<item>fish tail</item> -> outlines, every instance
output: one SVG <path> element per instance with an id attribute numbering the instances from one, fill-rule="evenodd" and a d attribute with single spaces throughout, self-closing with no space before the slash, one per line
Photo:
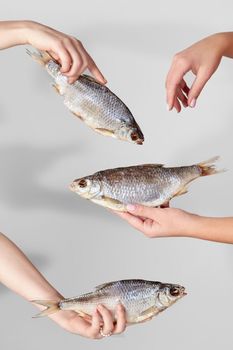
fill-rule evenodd
<path id="1" fill-rule="evenodd" d="M 202 162 L 198 164 L 197 164 L 201 171 L 201 176 L 206 176 L 215 174 L 220 173 L 225 171 L 225 169 L 220 170 L 216 169 L 215 163 L 218 159 L 219 161 L 219 156 L 216 156 L 206 161 Z"/>
<path id="2" fill-rule="evenodd" d="M 36 318 L 50 315 L 51 314 L 58 312 L 60 310 L 59 306 L 59 302 L 54 300 L 32 300 L 31 302 L 36 304 L 45 306 L 47 308 L 33 317 L 34 318 Z"/>
<path id="3" fill-rule="evenodd" d="M 54 60 L 47 51 L 40 51 L 42 50 L 33 51 L 33 52 L 27 49 L 26 48 L 26 53 L 34 60 L 38 63 L 44 66 L 50 61 L 53 60 L 54 62 Z"/>

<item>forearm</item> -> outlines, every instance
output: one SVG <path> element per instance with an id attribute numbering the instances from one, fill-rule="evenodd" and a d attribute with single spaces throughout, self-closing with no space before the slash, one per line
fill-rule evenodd
<path id="1" fill-rule="evenodd" d="M 17 246 L 4 235 L 0 233 L 0 282 L 13 291 L 24 298 L 29 301 L 34 299 L 61 300 L 63 297 L 42 275 Z M 70 317 L 74 317 L 72 312 L 64 312 L 62 311 L 49 317 L 65 329 L 68 321 L 69 322 Z M 38 308 L 42 308 L 40 306 L 36 305 Z"/>
<path id="2" fill-rule="evenodd" d="M 222 56 L 233 58 L 233 32 L 222 32 L 224 33 L 219 33 L 215 34 L 209 38 L 214 38 L 215 42 L 215 46 L 216 44 L 219 48 Z"/>
<path id="3" fill-rule="evenodd" d="M 192 217 L 190 220 L 190 224 L 186 231 L 187 235 L 194 238 L 198 238 L 202 239 L 225 243 L 229 243 L 233 244 L 233 217 L 217 218 L 208 217 L 204 217 L 196 215 L 192 215 Z"/>
<path id="4" fill-rule="evenodd" d="M 18 247 L 4 235 L 0 233 L 0 282 L 7 286 L 7 287 L 23 297 L 28 300 L 31 300 L 39 297 L 42 298 L 55 298 L 60 296 L 58 292 L 54 289 L 35 267 Z"/>
<path id="5" fill-rule="evenodd" d="M 14 46 L 18 45 L 27 44 L 27 33 L 33 22 L 29 21 L 4 21 L 0 22 L 0 49 L 5 49 Z"/>

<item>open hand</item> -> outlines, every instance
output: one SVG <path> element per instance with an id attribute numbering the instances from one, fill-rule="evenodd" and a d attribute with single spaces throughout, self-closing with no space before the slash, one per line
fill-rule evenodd
<path id="1" fill-rule="evenodd" d="M 192 224 L 197 215 L 191 214 L 184 211 L 180 209 L 170 208 L 153 208 L 140 205 L 128 205 L 127 208 L 128 212 L 123 212 L 115 211 L 116 214 L 126 221 L 132 226 L 141 232 L 148 237 L 157 237 L 180 236 L 184 236 L 188 235 L 189 231 L 191 230 Z"/>

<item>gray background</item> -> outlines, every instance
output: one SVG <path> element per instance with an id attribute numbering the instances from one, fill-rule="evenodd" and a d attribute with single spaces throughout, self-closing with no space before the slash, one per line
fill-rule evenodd
<path id="1" fill-rule="evenodd" d="M 222 160 L 219 166 L 229 168 L 228 172 L 220 175 L 201 179 L 192 184 L 189 194 L 173 200 L 173 205 L 202 215 L 223 216 L 232 216 L 231 198 L 233 194 L 232 177 L 233 164 L 232 153 L 232 135 L 233 121 L 232 90 L 233 61 L 225 59 L 201 96 L 196 109 L 183 111 L 179 116 L 175 112 L 167 113 L 165 101 L 165 77 L 173 54 L 201 38 L 215 32 L 232 30 L 232 1 L 126 1 L 40 1 L 1 1 L 1 19 L 34 19 L 76 36 L 82 41 L 103 71 L 109 82 L 109 87 L 127 103 L 141 126 L 146 137 L 146 141 L 143 147 L 133 145 L 97 135 L 69 113 L 51 87 L 51 80 L 43 69 L 30 60 L 22 46 L 1 52 L 0 151 L 0 208 L 1 216 L 0 229 L 19 245 L 54 286 L 66 296 L 73 296 L 89 290 L 101 282 L 124 278 L 144 278 L 185 284 L 190 294 L 173 307 L 149 323 L 129 328 L 124 335 L 101 341 L 92 341 L 67 333 L 45 318 L 36 320 L 30 318 L 37 310 L 31 305 L 0 285 L 0 320 L 1 328 L 0 349 L 39 349 L 43 348 L 66 349 L 80 348 L 85 349 L 140 349 L 143 345 L 149 348 L 164 349 L 231 348 L 232 340 L 233 246 L 181 238 L 149 240 L 104 209 L 80 198 L 67 189 L 67 185 L 75 178 L 105 168 L 131 164 L 153 162 L 175 165 L 194 163 L 220 154 Z"/>

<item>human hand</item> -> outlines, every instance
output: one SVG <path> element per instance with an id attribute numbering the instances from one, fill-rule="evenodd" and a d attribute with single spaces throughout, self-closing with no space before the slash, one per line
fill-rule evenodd
<path id="1" fill-rule="evenodd" d="M 38 23 L 30 21 L 24 21 L 24 42 L 33 46 L 40 50 L 48 51 L 51 56 L 61 64 L 61 72 L 68 77 L 69 84 L 75 82 L 84 71 L 88 68 L 91 73 L 101 84 L 105 84 L 107 82 L 92 58 L 87 52 L 80 41 L 76 38 L 58 31 L 54 29 Z"/>
<path id="2" fill-rule="evenodd" d="M 210 78 L 219 66 L 222 56 L 226 54 L 226 49 L 228 46 L 228 41 L 232 41 L 232 33 L 219 33 L 210 36 L 196 43 L 184 50 L 176 54 L 174 57 L 169 71 L 166 80 L 167 105 L 169 110 L 173 109 L 174 106 L 178 113 L 181 111 L 181 104 L 185 107 L 195 107 L 197 99 L 205 85 Z M 196 76 L 190 89 L 188 86 L 184 78 L 185 74 L 190 71 Z"/>
<path id="3" fill-rule="evenodd" d="M 143 233 L 146 236 L 151 238 L 158 237 L 187 236 L 192 233 L 195 221 L 198 217 L 197 215 L 191 214 L 180 209 L 170 208 L 153 208 L 140 205 L 128 205 L 127 208 L 128 212 L 123 212 L 115 211 L 116 214 L 126 221 L 132 226 Z"/>
<path id="4" fill-rule="evenodd" d="M 114 321 L 111 312 L 107 308 L 100 304 L 97 308 L 93 315 L 91 319 L 85 319 L 79 316 L 76 312 L 72 311 L 65 311 L 61 310 L 56 314 L 50 316 L 50 318 L 60 325 L 61 327 L 70 332 L 76 334 L 89 338 L 94 339 L 101 339 L 105 337 L 99 332 L 102 330 L 102 334 L 106 335 L 115 335 L 124 332 L 126 325 L 126 316 L 124 307 L 121 304 L 117 305 L 116 312 L 116 324 Z"/>

